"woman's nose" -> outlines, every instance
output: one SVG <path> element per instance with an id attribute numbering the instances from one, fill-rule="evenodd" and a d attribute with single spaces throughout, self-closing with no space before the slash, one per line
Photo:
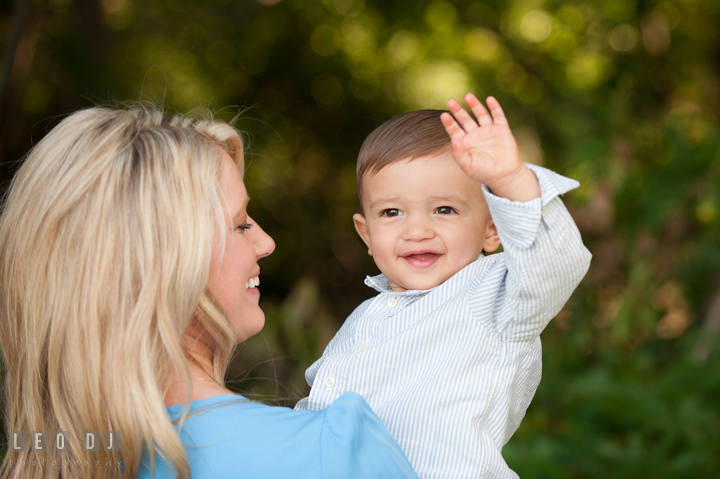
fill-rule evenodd
<path id="1" fill-rule="evenodd" d="M 275 243 L 273 239 L 258 225 L 260 224 L 254 223 L 257 229 L 254 231 L 253 246 L 255 250 L 256 255 L 258 259 L 268 256 L 274 251 L 275 247 Z"/>

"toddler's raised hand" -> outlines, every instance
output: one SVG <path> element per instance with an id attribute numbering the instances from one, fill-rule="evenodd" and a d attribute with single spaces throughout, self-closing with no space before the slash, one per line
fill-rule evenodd
<path id="1" fill-rule="evenodd" d="M 514 201 L 528 201 L 540 196 L 540 189 L 535 175 L 520 161 L 516 142 L 510 130 L 507 120 L 499 103 L 494 97 L 488 97 L 487 103 L 492 115 L 473 94 L 469 93 L 463 97 L 477 119 L 472 118 L 457 101 L 452 99 L 447 102 L 447 106 L 454 116 L 443 112 L 441 119 L 451 139 L 453 156 L 461 168 L 472 178 L 487 185 L 495 195 L 507 198 Z"/>

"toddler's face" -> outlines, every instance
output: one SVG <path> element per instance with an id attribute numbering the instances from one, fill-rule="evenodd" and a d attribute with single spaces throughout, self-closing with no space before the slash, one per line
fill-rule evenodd
<path id="1" fill-rule="evenodd" d="M 397 291 L 429 289 L 442 283 L 476 259 L 483 250 L 493 251 L 499 246 L 499 240 L 479 183 L 468 177 L 448 154 L 422 157 L 411 160 L 402 160 L 388 165 L 374 175 L 368 174 L 363 179 L 363 215 L 357 214 L 353 217 L 356 229 L 366 244 L 379 269 L 388 278 L 392 290 Z"/>

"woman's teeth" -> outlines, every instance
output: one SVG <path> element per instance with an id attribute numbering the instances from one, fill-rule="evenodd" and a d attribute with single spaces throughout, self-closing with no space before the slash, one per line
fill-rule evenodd
<path id="1" fill-rule="evenodd" d="M 259 276 L 256 276 L 256 277 L 249 279 L 247 283 L 246 284 L 246 289 L 254 288 L 258 286 L 259 286 L 260 282 L 259 280 Z"/>

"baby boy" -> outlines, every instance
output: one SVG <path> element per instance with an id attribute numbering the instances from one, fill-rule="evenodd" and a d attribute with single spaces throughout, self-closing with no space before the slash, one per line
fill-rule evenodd
<path id="1" fill-rule="evenodd" d="M 477 121 L 454 100 L 448 102 L 450 113 L 433 110 L 416 111 L 393 117 L 369 135 L 360 151 L 357 174 L 361 213 L 354 216 L 355 226 L 382 274 L 366 278 L 365 283 L 380 293 L 355 309 L 319 359 L 305 373 L 312 390 L 309 397 L 300 401 L 295 409 L 323 409 L 348 390 L 362 395 L 395 436 L 421 478 L 516 478 L 501 456 L 502 447 L 517 429 L 542 377 L 540 332 L 560 310 L 588 269 L 591 256 L 559 196 L 578 186 L 578 182 L 520 161 L 516 144 L 499 103 L 491 96 L 487 101 L 491 115 L 474 95 L 464 97 Z M 503 253 L 487 256 L 482 253 L 495 251 L 503 243 Z"/>

